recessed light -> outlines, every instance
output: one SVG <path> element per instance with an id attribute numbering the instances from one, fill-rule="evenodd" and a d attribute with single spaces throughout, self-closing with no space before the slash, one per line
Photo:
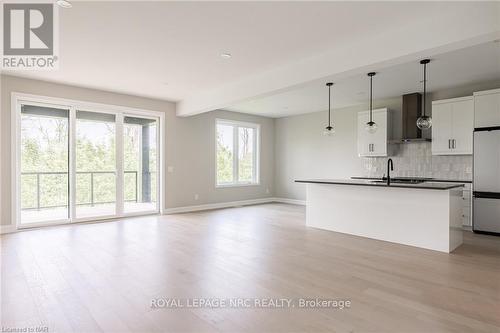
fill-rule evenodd
<path id="1" fill-rule="evenodd" d="M 71 2 L 70 2 L 66 0 L 56 0 L 56 4 L 61 7 L 64 8 L 72 8 L 72 6 Z"/>
<path id="2" fill-rule="evenodd" d="M 228 59 L 232 57 L 233 56 L 229 53 L 225 52 L 226 53 L 221 53 L 220 56 L 221 58 Z"/>

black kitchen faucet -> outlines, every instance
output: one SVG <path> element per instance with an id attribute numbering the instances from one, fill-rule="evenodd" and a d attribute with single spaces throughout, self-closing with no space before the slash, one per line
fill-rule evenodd
<path id="1" fill-rule="evenodd" d="M 387 162 L 387 184 L 389 187 L 391 179 L 390 176 L 390 171 L 393 171 L 393 161 L 390 157 Z"/>

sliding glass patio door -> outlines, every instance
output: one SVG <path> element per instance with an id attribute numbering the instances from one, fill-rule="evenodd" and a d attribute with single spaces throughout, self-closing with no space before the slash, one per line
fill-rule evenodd
<path id="1" fill-rule="evenodd" d="M 159 212 L 159 181 L 160 169 L 159 118 L 120 112 L 102 112 L 74 107 L 32 103 L 21 103 L 18 119 L 18 162 L 21 168 L 17 176 L 18 220 L 20 226 L 27 226 L 98 219 Z"/>
<path id="2" fill-rule="evenodd" d="M 76 111 L 76 157 L 75 161 L 76 175 L 76 201 L 75 205 L 76 211 L 75 218 L 81 218 L 111 216 L 115 216 L 117 211 L 116 202 L 117 193 L 116 188 L 117 179 L 116 156 L 116 116 L 111 114 L 83 111 Z"/>
<path id="3" fill-rule="evenodd" d="M 48 221 L 57 221 L 61 222 L 68 221 L 70 217 L 69 212 L 69 110 L 55 106 L 44 106 L 34 104 L 20 106 L 20 137 L 21 141 L 20 150 L 20 171 L 18 188 L 20 195 L 20 224 L 42 223 Z"/>
<path id="4" fill-rule="evenodd" d="M 157 199 L 158 185 L 157 173 L 158 167 L 158 134 L 157 119 L 133 116 L 125 116 L 123 123 L 124 169 L 124 213 L 152 212 L 158 210 L 158 203 Z"/>

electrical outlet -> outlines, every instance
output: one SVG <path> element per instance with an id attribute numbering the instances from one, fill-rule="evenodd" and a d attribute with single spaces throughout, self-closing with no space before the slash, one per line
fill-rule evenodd
<path id="1" fill-rule="evenodd" d="M 194 200 L 198 200 L 199 198 L 199 194 L 195 194 L 194 196 Z"/>
<path id="2" fill-rule="evenodd" d="M 269 194 L 270 192 L 269 188 L 266 189 L 266 194 Z"/>
<path id="3" fill-rule="evenodd" d="M 172 166 L 168 166 L 167 169 L 168 174 L 169 173 L 173 173 L 174 171 L 174 167 Z"/>

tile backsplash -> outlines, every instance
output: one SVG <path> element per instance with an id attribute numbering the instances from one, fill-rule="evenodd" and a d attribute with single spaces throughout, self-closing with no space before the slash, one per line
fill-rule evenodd
<path id="1" fill-rule="evenodd" d="M 391 176 L 400 177 L 424 177 L 455 180 L 472 180 L 472 169 L 473 159 L 472 155 L 450 156 L 436 156 L 431 154 L 431 142 L 420 142 L 418 143 L 410 143 L 397 145 L 394 156 L 389 156 L 393 159 L 394 165 L 394 171 L 391 171 Z M 370 158 L 362 158 L 363 168 L 366 177 L 382 177 L 387 171 L 387 157 L 372 157 Z"/>

